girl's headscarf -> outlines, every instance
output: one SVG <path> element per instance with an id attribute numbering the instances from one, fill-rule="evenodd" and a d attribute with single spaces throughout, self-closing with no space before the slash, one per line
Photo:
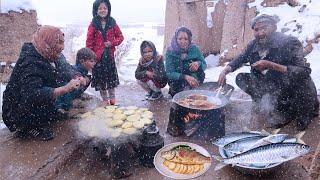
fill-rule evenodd
<path id="1" fill-rule="evenodd" d="M 143 41 L 140 46 L 140 52 L 142 57 L 143 55 L 143 49 L 148 46 L 152 49 L 153 53 L 152 58 L 152 60 L 146 63 L 143 60 L 143 58 L 141 58 L 140 63 L 141 65 L 146 66 L 150 65 L 153 61 L 154 60 L 157 58 L 158 53 L 154 44 L 150 41 Z"/>
<path id="2" fill-rule="evenodd" d="M 45 58 L 50 61 L 54 61 L 60 57 L 61 51 L 60 47 L 58 47 L 58 44 L 62 41 L 64 41 L 64 35 L 62 31 L 58 28 L 53 26 L 45 25 L 41 27 L 34 33 L 32 43 L 38 52 L 40 54 Z"/>
<path id="3" fill-rule="evenodd" d="M 171 46 L 167 49 L 170 51 L 174 51 L 172 52 L 180 54 L 185 53 L 187 53 L 189 49 L 193 46 L 195 45 L 192 42 L 192 34 L 191 30 L 187 29 L 189 28 L 183 27 L 179 27 L 175 32 L 175 33 L 171 41 Z M 181 32 L 186 32 L 188 36 L 189 44 L 189 46 L 185 49 L 180 48 L 180 46 L 178 44 L 177 40 L 178 34 Z"/>

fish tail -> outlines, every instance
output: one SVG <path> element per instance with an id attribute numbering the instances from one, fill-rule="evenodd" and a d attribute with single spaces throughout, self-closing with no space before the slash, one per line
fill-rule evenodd
<path id="1" fill-rule="evenodd" d="M 269 136 L 270 134 L 270 133 L 263 129 L 261 131 L 262 136 L 263 135 Z"/>
<path id="2" fill-rule="evenodd" d="M 279 128 L 274 130 L 270 133 L 273 134 L 278 134 L 280 132 L 281 128 Z"/>
<path id="3" fill-rule="evenodd" d="M 301 131 L 303 132 L 299 132 L 299 133 L 295 135 L 296 140 L 297 138 L 297 143 L 303 144 L 307 144 L 301 139 L 305 133 L 305 131 Z"/>

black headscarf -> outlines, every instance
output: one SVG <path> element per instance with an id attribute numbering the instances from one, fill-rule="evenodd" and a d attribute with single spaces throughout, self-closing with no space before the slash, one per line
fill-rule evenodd
<path id="1" fill-rule="evenodd" d="M 93 16 L 92 22 L 94 27 L 100 31 L 102 32 L 103 38 L 105 38 L 105 33 L 108 29 L 113 27 L 116 23 L 114 19 L 112 18 L 110 14 L 111 14 L 111 5 L 109 0 L 95 0 L 95 2 L 93 4 L 93 8 L 92 12 Z M 108 9 L 108 13 L 106 17 L 105 16 L 106 23 L 106 27 L 107 28 L 103 29 L 100 21 L 101 17 L 97 14 L 98 8 L 101 3 L 105 3 L 106 4 Z"/>

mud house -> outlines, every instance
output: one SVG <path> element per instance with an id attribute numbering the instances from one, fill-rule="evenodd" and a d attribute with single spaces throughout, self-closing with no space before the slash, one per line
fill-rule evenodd
<path id="1" fill-rule="evenodd" d="M 37 15 L 36 11 L 32 10 L 30 11 L 26 11 L 22 10 L 22 12 L 9 11 L 8 13 L 0 13 L 0 49 L 1 47 L 0 56 L 0 60 L 3 62 L 16 62 L 22 44 L 27 41 L 30 41 L 34 32 L 35 32 L 38 27 L 37 20 Z"/>
<path id="2" fill-rule="evenodd" d="M 22 44 L 27 41 L 31 41 L 32 35 L 38 27 L 37 20 L 37 14 L 35 10 L 28 11 L 22 10 L 22 12 L 9 11 L 8 13 L 0 13 L 0 60 L 1 64 L 0 73 L 0 82 L 6 82 L 10 76 L 11 71 L 9 66 L 17 61 Z"/>

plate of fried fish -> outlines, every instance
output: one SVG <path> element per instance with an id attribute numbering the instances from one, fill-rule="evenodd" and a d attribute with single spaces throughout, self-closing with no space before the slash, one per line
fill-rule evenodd
<path id="1" fill-rule="evenodd" d="M 208 151 L 199 145 L 187 142 L 178 142 L 166 145 L 157 152 L 154 158 L 154 164 L 156 169 L 163 175 L 170 178 L 177 179 L 188 179 L 195 178 L 203 174 L 210 168 L 212 160 L 210 155 Z"/>

